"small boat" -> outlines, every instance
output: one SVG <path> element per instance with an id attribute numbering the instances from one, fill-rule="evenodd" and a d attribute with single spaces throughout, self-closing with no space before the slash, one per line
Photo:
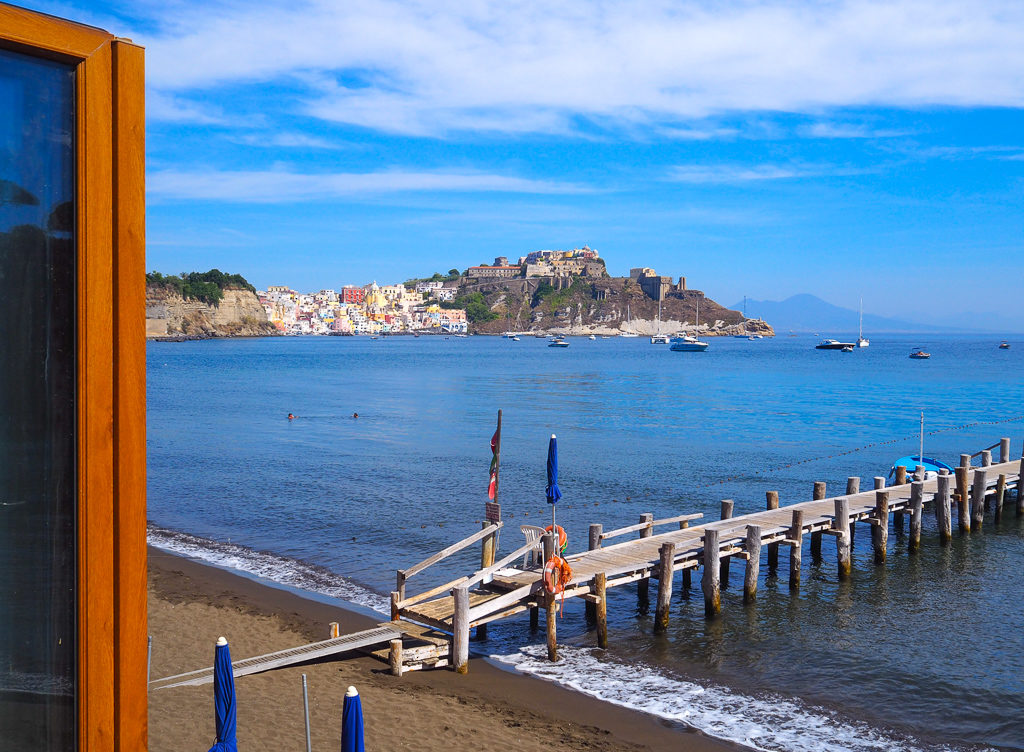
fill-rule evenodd
<path id="1" fill-rule="evenodd" d="M 548 347 L 559 347 L 563 348 L 568 347 L 570 343 L 566 341 L 559 336 L 548 343 Z"/>
<path id="2" fill-rule="evenodd" d="M 590 335 L 589 335 L 588 339 L 592 341 L 596 341 L 597 337 L 593 334 L 592 334 Z"/>
<path id="3" fill-rule="evenodd" d="M 832 339 L 825 339 L 815 346 L 815 349 L 826 350 L 842 350 L 848 347 L 853 348 L 856 343 L 842 342 Z"/>
<path id="4" fill-rule="evenodd" d="M 520 341 L 520 337 L 517 335 L 513 334 L 508 338 L 512 341 L 516 341 L 516 342 Z"/>
<path id="5" fill-rule="evenodd" d="M 624 337 L 638 337 L 638 334 L 632 331 L 631 322 L 631 317 L 630 312 L 629 305 L 627 302 L 627 319 L 626 326 L 629 327 L 625 330 L 623 330 L 619 336 Z"/>
<path id="6" fill-rule="evenodd" d="M 651 336 L 650 340 L 652 344 L 669 344 L 671 339 L 668 335 L 660 334 L 655 335 Z"/>
<path id="7" fill-rule="evenodd" d="M 846 346 L 841 349 L 842 352 L 853 352 L 854 350 L 853 346 Z"/>
<path id="8" fill-rule="evenodd" d="M 695 337 L 687 335 L 688 336 L 679 337 L 672 339 L 670 345 L 670 350 L 680 352 L 703 352 L 708 349 L 709 344 L 701 341 Z"/>
<path id="9" fill-rule="evenodd" d="M 1008 342 L 1004 341 L 999 345 L 999 349 L 1010 349 L 1010 345 Z"/>
<path id="10" fill-rule="evenodd" d="M 542 332 L 538 332 L 534 334 L 535 339 L 536 338 L 540 338 L 542 339 L 547 338 L 547 334 Z"/>
<path id="11" fill-rule="evenodd" d="M 856 340 L 857 347 L 866 347 L 870 345 L 870 341 L 866 338 L 863 337 L 863 300 L 861 297 L 860 302 L 859 329 L 857 341 Z"/>
<path id="12" fill-rule="evenodd" d="M 890 470 L 888 476 L 890 479 L 895 474 L 896 468 L 901 466 L 906 468 L 908 478 L 914 475 L 917 466 L 922 465 L 925 470 L 925 475 L 924 479 L 928 480 L 940 474 L 940 470 L 945 470 L 951 475 L 955 475 L 955 469 L 942 461 L 929 457 L 918 455 L 916 456 L 908 456 L 902 457 L 896 460 Z"/>
<path id="13" fill-rule="evenodd" d="M 610 339 L 610 336 L 606 335 L 603 335 L 599 338 L 605 340 Z"/>
<path id="14" fill-rule="evenodd" d="M 927 359 L 931 357 L 929 352 L 924 351 L 920 348 L 915 348 L 908 357 L 914 359 Z"/>

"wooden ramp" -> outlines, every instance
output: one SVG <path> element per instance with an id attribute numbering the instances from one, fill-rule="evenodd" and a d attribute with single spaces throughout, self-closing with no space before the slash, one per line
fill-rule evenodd
<path id="1" fill-rule="evenodd" d="M 379 626 L 375 628 L 260 656 L 240 660 L 232 663 L 234 678 L 308 661 L 319 658 L 369 647 L 401 638 L 402 632 L 391 627 Z M 150 690 L 166 689 L 174 687 L 202 685 L 213 681 L 213 666 L 203 669 L 152 681 L 149 685 Z"/>

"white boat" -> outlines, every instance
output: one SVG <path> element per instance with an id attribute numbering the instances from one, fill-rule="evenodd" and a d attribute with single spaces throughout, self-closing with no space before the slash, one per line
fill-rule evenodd
<path id="1" fill-rule="evenodd" d="M 930 353 L 924 351 L 920 348 L 915 348 L 908 357 L 914 359 L 928 359 L 931 357 Z"/>
<path id="2" fill-rule="evenodd" d="M 569 343 L 560 337 L 557 337 L 548 343 L 548 347 L 558 347 L 562 348 L 569 347 Z"/>
<path id="3" fill-rule="evenodd" d="M 670 344 L 670 338 L 666 335 L 661 334 L 660 330 L 661 320 L 661 314 L 662 304 L 659 298 L 659 304 L 657 324 L 657 333 L 650 338 L 651 344 Z"/>
<path id="4" fill-rule="evenodd" d="M 520 341 L 520 337 L 517 335 L 513 334 L 509 339 L 516 342 Z"/>
<path id="5" fill-rule="evenodd" d="M 833 339 L 825 339 L 815 346 L 816 349 L 825 350 L 843 350 L 846 348 L 853 348 L 856 343 L 843 342 Z"/>
<path id="6" fill-rule="evenodd" d="M 624 337 L 638 337 L 638 334 L 637 334 L 631 330 L 631 319 L 629 305 L 627 302 L 627 329 L 623 330 L 619 336 Z"/>
<path id="7" fill-rule="evenodd" d="M 673 338 L 670 342 L 670 350 L 680 352 L 702 352 L 708 350 L 709 344 L 699 340 L 696 336 L 688 335 Z M 696 304 L 695 329 L 699 331 L 699 298 Z"/>
<path id="8" fill-rule="evenodd" d="M 870 341 L 866 338 L 863 337 L 863 300 L 861 297 L 860 301 L 859 328 L 858 337 L 856 343 L 857 347 L 866 347 L 870 345 Z"/>
<path id="9" fill-rule="evenodd" d="M 592 334 L 588 337 L 589 340 L 594 341 L 597 339 L 596 335 Z"/>

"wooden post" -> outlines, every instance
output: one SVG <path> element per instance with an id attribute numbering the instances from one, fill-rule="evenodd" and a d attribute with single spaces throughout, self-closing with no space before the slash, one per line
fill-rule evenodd
<path id="1" fill-rule="evenodd" d="M 1010 439 L 1006 437 L 1000 439 L 999 454 L 999 463 L 1005 463 L 1010 461 Z"/>
<path id="2" fill-rule="evenodd" d="M 768 554 L 767 559 L 769 575 L 771 576 L 776 574 L 778 567 L 778 559 L 779 543 L 775 542 L 768 545 Z M 775 491 L 766 491 L 767 510 L 774 510 L 779 508 L 779 494 Z M 1022 466 L 1024 466 L 1024 458 L 1022 458 Z"/>
<path id="3" fill-rule="evenodd" d="M 981 531 L 984 518 L 984 510 L 985 494 L 987 487 L 987 470 L 984 467 L 975 469 L 971 497 L 971 530 Z"/>
<path id="4" fill-rule="evenodd" d="M 982 467 L 988 467 L 992 465 L 992 456 L 990 450 L 983 450 L 981 454 L 981 461 Z"/>
<path id="5" fill-rule="evenodd" d="M 720 551 L 719 546 L 720 534 L 718 530 L 711 529 L 704 532 L 704 555 L 702 585 L 705 601 L 705 614 L 708 619 L 720 615 L 721 607 L 721 592 L 719 579 L 720 569 Z"/>
<path id="6" fill-rule="evenodd" d="M 950 483 L 951 477 L 947 474 L 938 476 L 937 483 L 938 490 L 936 502 L 936 507 L 938 511 L 938 522 L 940 541 L 943 544 L 948 544 L 951 539 L 951 530 Z"/>
<path id="7" fill-rule="evenodd" d="M 400 611 L 398 604 L 400 601 L 400 594 L 397 590 L 390 593 L 390 602 L 391 620 L 393 621 L 399 619 Z"/>
<path id="8" fill-rule="evenodd" d="M 452 664 L 457 673 L 464 674 L 468 672 L 469 643 L 469 592 L 466 586 L 454 587 L 451 592 L 454 600 L 453 629 Z"/>
<path id="9" fill-rule="evenodd" d="M 529 611 L 530 615 L 530 632 L 535 633 L 539 628 L 539 606 L 531 606 Z"/>
<path id="10" fill-rule="evenodd" d="M 721 558 L 720 582 L 723 589 L 729 588 L 729 582 L 731 559 L 729 555 Z M 732 518 L 734 505 L 734 500 L 721 500 L 721 519 L 723 520 Z"/>
<path id="11" fill-rule="evenodd" d="M 859 494 L 860 481 L 860 477 L 850 476 L 847 481 L 846 494 L 849 495 Z M 856 527 L 856 522 L 850 519 L 849 530 L 849 543 L 851 550 L 851 556 L 855 541 Z"/>
<path id="12" fill-rule="evenodd" d="M 852 570 L 852 562 L 850 533 L 851 529 L 849 507 L 849 500 L 846 496 L 835 499 L 835 515 L 833 523 L 833 528 L 836 532 L 838 580 L 846 580 L 850 578 Z"/>
<path id="13" fill-rule="evenodd" d="M 603 531 L 603 526 L 599 523 L 594 523 L 589 526 L 589 537 L 588 550 L 598 550 L 601 546 L 601 535 Z M 594 622 L 596 616 L 596 604 L 589 601 L 585 603 L 585 616 L 588 623 Z"/>
<path id="14" fill-rule="evenodd" d="M 800 588 L 802 557 L 802 548 L 803 532 L 802 528 L 803 520 L 803 514 L 802 510 L 794 510 L 792 513 L 792 521 L 789 533 L 790 547 L 790 562 L 789 583 L 790 589 L 796 589 Z"/>
<path id="15" fill-rule="evenodd" d="M 910 552 L 916 552 L 920 546 L 923 510 L 924 490 L 922 481 L 914 481 L 911 486 L 911 502 L 910 537 L 908 547 Z"/>
<path id="16" fill-rule="evenodd" d="M 691 568 L 682 569 L 682 589 L 686 594 L 691 588 Z M 679 529 L 687 529 L 690 521 L 684 520 L 679 522 Z"/>
<path id="17" fill-rule="evenodd" d="M 493 565 L 495 558 L 496 542 L 496 533 L 486 537 L 482 540 L 481 561 L 481 569 L 489 567 Z M 476 632 L 476 639 L 479 641 L 487 639 L 487 624 L 482 624 L 477 627 Z M 488 520 L 481 523 L 483 530 L 496 524 Z M 500 429 L 500 410 L 499 412 L 499 431 Z"/>
<path id="18" fill-rule="evenodd" d="M 673 564 L 676 544 L 669 542 L 663 544 L 660 548 L 659 585 L 654 628 L 655 633 L 662 633 L 666 631 L 669 623 L 670 606 L 674 575 Z"/>
<path id="19" fill-rule="evenodd" d="M 875 564 L 885 564 L 886 556 L 888 537 L 889 515 L 889 492 L 884 490 L 877 490 L 876 495 L 875 516 L 872 527 L 872 534 Z"/>
<path id="20" fill-rule="evenodd" d="M 340 633 L 339 622 L 329 622 L 329 630 L 330 638 L 334 639 L 339 637 Z"/>
<path id="21" fill-rule="evenodd" d="M 557 603 L 554 595 L 545 593 L 546 628 L 548 657 L 550 661 L 557 661 L 556 621 L 557 617 Z M 543 555 L 546 563 L 555 553 L 557 544 L 556 539 L 557 531 L 543 534 L 542 538 Z"/>
<path id="22" fill-rule="evenodd" d="M 904 526 L 904 516 L 902 511 L 897 511 L 893 513 L 893 528 L 898 538 L 902 538 Z M 907 484 L 907 474 L 906 467 L 902 466 L 897 466 L 895 470 L 894 486 L 901 486 Z"/>
<path id="23" fill-rule="evenodd" d="M 960 454 L 960 467 L 970 467 L 971 465 L 972 458 L 970 454 Z"/>
<path id="24" fill-rule="evenodd" d="M 649 600 L 649 578 L 645 577 L 638 580 L 638 598 L 641 610 L 645 610 Z M 643 528 L 639 532 L 639 538 L 645 538 L 650 537 L 653 532 L 652 527 L 648 526 Z M 653 514 L 649 513 L 643 513 L 640 518 L 640 523 L 649 523 L 653 521 Z"/>
<path id="25" fill-rule="evenodd" d="M 994 521 L 998 523 L 1001 519 L 1007 482 L 1007 478 L 1005 474 L 1000 474 L 997 479 L 997 483 L 994 502 Z"/>
<path id="26" fill-rule="evenodd" d="M 757 525 L 747 525 L 746 546 L 747 557 L 744 581 L 744 602 L 751 602 L 756 599 L 759 571 L 761 544 L 761 527 Z"/>
<path id="27" fill-rule="evenodd" d="M 907 480 L 907 474 L 905 466 L 897 466 L 895 469 L 895 475 L 893 485 L 902 485 L 906 484 Z"/>
<path id="28" fill-rule="evenodd" d="M 873 480 L 874 480 L 874 490 L 884 489 L 886 486 L 886 478 L 883 476 L 875 476 Z"/>
<path id="29" fill-rule="evenodd" d="M 406 595 L 406 582 L 407 578 L 404 570 L 398 570 L 396 574 L 396 592 L 397 590 L 399 600 L 404 600 Z"/>
<path id="30" fill-rule="evenodd" d="M 1016 516 L 1024 516 L 1024 455 L 1022 455 L 1018 471 L 1018 477 L 1016 499 Z"/>
<path id="31" fill-rule="evenodd" d="M 958 518 L 958 525 L 961 533 L 969 533 L 971 530 L 971 523 L 970 516 L 968 512 L 968 468 L 963 464 L 955 469 L 957 514 Z M 960 459 L 963 460 L 963 454 Z"/>
<path id="32" fill-rule="evenodd" d="M 597 573 L 594 578 L 594 585 L 595 595 L 600 599 L 597 604 L 596 615 L 597 637 L 598 647 L 602 649 L 606 649 L 608 644 L 607 631 L 606 574 L 604 573 Z"/>
<path id="33" fill-rule="evenodd" d="M 390 671 L 392 675 L 401 677 L 402 673 L 403 653 L 403 643 L 400 637 L 389 642 L 389 659 Z"/>
<path id="34" fill-rule="evenodd" d="M 810 548 L 811 552 L 812 562 L 818 565 L 822 560 L 822 537 L 823 533 L 820 531 L 811 532 L 811 544 Z M 813 493 L 813 500 L 822 500 L 826 499 L 826 482 L 814 482 Z"/>

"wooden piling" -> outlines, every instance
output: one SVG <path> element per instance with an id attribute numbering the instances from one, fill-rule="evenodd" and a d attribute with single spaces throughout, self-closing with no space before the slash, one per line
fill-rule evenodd
<path id="1" fill-rule="evenodd" d="M 654 628 L 655 633 L 662 633 L 666 631 L 669 623 L 670 607 L 674 576 L 673 564 L 675 552 L 675 543 L 668 542 L 663 544 L 660 548 L 659 585 Z"/>
<path id="2" fill-rule="evenodd" d="M 722 589 L 728 589 L 729 585 L 731 558 L 729 555 L 721 558 L 720 580 Z M 733 516 L 734 500 L 721 500 L 721 520 L 729 519 Z"/>
<path id="3" fill-rule="evenodd" d="M 960 462 L 959 467 L 970 467 L 972 458 L 970 454 L 960 454 Z"/>
<path id="4" fill-rule="evenodd" d="M 398 604 L 400 601 L 400 594 L 397 590 L 390 593 L 390 603 L 391 619 L 396 621 L 399 617 L 399 609 Z"/>
<path id="5" fill-rule="evenodd" d="M 689 591 L 691 588 L 691 568 L 682 569 L 682 589 L 684 593 Z M 689 520 L 684 520 L 679 522 L 679 529 L 687 529 L 689 525 Z"/>
<path id="6" fill-rule="evenodd" d="M 846 495 L 853 495 L 859 493 L 860 483 L 860 477 L 850 476 L 847 481 Z M 855 543 L 856 527 L 855 521 L 851 519 L 849 526 L 849 543 L 851 550 L 851 555 Z"/>
<path id="7" fill-rule="evenodd" d="M 874 484 L 874 490 L 884 489 L 886 486 L 886 478 L 883 476 L 875 476 L 873 480 Z"/>
<path id="8" fill-rule="evenodd" d="M 1022 456 L 1018 471 L 1018 477 L 1016 499 L 1016 516 L 1024 516 L 1024 456 Z"/>
<path id="9" fill-rule="evenodd" d="M 744 602 L 753 602 L 756 598 L 758 582 L 761 547 L 761 527 L 757 525 L 747 525 L 746 548 L 747 556 L 744 581 Z"/>
<path id="10" fill-rule="evenodd" d="M 546 623 L 547 653 L 549 661 L 554 662 L 558 661 L 557 646 L 557 608 L 558 606 L 555 595 L 549 594 L 547 598 Z"/>
<path id="11" fill-rule="evenodd" d="M 1006 437 L 1000 439 L 999 454 L 999 463 L 1005 463 L 1010 461 L 1010 439 Z"/>
<path id="12" fill-rule="evenodd" d="M 603 531 L 603 526 L 599 523 L 594 523 L 589 526 L 589 541 L 588 550 L 595 550 L 601 548 L 601 535 Z M 596 617 L 596 604 L 589 601 L 585 603 L 585 616 L 588 623 L 593 622 Z"/>
<path id="13" fill-rule="evenodd" d="M 496 542 L 497 544 L 496 535 L 493 534 L 486 537 L 482 540 L 481 556 L 481 569 L 489 567 L 493 565 L 495 560 Z M 487 624 L 477 626 L 475 638 L 479 641 L 486 640 L 487 636 Z M 485 529 L 496 524 L 490 521 L 484 521 L 481 529 Z"/>
<path id="14" fill-rule="evenodd" d="M 721 591 L 719 579 L 720 569 L 720 551 L 719 546 L 720 534 L 718 530 L 710 529 L 704 532 L 704 556 L 703 565 L 702 588 L 705 600 L 705 614 L 708 619 L 720 615 L 721 607 Z"/>
<path id="15" fill-rule="evenodd" d="M 454 602 L 453 627 L 452 664 L 456 673 L 463 674 L 468 673 L 469 640 L 469 594 L 467 586 L 458 586 L 451 590 Z"/>
<path id="16" fill-rule="evenodd" d="M 850 523 L 849 500 L 846 496 L 835 499 L 835 512 L 833 527 L 836 533 L 837 562 L 838 580 L 848 580 L 852 574 L 851 532 L 852 527 Z"/>
<path id="17" fill-rule="evenodd" d="M 893 514 L 893 529 L 898 538 L 902 538 L 904 530 L 904 515 L 902 511 L 895 511 Z M 907 484 L 907 472 L 905 466 L 896 466 L 893 486 L 901 486 Z"/>
<path id="18" fill-rule="evenodd" d="M 939 474 L 937 481 L 938 491 L 936 499 L 936 508 L 938 511 L 938 522 L 940 541 L 943 544 L 948 544 L 951 539 L 951 514 L 950 483 L 951 477 L 947 474 Z"/>
<path id="19" fill-rule="evenodd" d="M 389 659 L 390 671 L 392 675 L 400 677 L 402 674 L 403 652 L 403 640 L 399 638 L 389 641 Z"/>
<path id="20" fill-rule="evenodd" d="M 872 536 L 874 552 L 874 561 L 876 565 L 885 564 L 888 538 L 889 512 L 889 492 L 885 490 L 876 490 L 875 516 L 872 525 Z"/>
<path id="21" fill-rule="evenodd" d="M 539 628 L 539 606 L 531 606 L 529 610 L 530 616 L 530 632 L 535 633 Z"/>
<path id="22" fill-rule="evenodd" d="M 823 533 L 820 531 L 815 531 L 811 533 L 811 543 L 810 547 L 812 562 L 819 565 L 822 560 L 822 537 Z M 826 483 L 820 481 L 814 483 L 813 490 L 813 501 L 822 500 L 826 499 Z"/>
<path id="23" fill-rule="evenodd" d="M 994 521 L 997 523 L 1001 521 L 1005 494 L 1007 482 L 1007 478 L 1005 474 L 1001 474 L 998 476 L 994 502 Z"/>
<path id="24" fill-rule="evenodd" d="M 649 601 L 649 577 L 642 577 L 638 582 L 638 598 L 641 609 L 644 609 Z M 653 531 L 651 526 L 643 527 L 639 532 L 639 537 L 644 538 L 651 537 Z M 640 518 L 639 523 L 651 523 L 653 520 L 653 513 L 643 513 Z"/>
<path id="25" fill-rule="evenodd" d="M 790 554 L 789 589 L 798 589 L 800 585 L 802 560 L 803 518 L 803 510 L 793 510 L 792 515 L 792 521 L 789 533 L 788 540 L 791 547 Z"/>
<path id="26" fill-rule="evenodd" d="M 981 454 L 981 463 L 982 467 L 988 467 L 992 465 L 992 456 L 990 450 L 983 450 Z"/>
<path id="27" fill-rule="evenodd" d="M 966 465 L 963 464 L 955 469 L 956 491 L 956 501 L 958 522 L 958 526 L 961 533 L 969 533 L 971 530 L 971 520 L 968 508 L 968 475 L 969 471 Z M 962 462 L 964 455 L 961 455 Z"/>
<path id="28" fill-rule="evenodd" d="M 971 492 L 971 529 L 975 531 L 980 531 L 983 525 L 984 515 L 985 494 L 987 487 L 987 469 L 984 467 L 975 469 L 974 474 L 973 484 Z"/>
<path id="29" fill-rule="evenodd" d="M 923 510 L 924 490 L 924 485 L 922 481 L 916 480 L 911 484 L 911 503 L 910 536 L 908 546 L 909 552 L 916 552 L 920 546 Z"/>
<path id="30" fill-rule="evenodd" d="M 596 610 L 597 643 L 599 648 L 606 649 L 608 644 L 607 633 L 607 614 L 606 591 L 606 573 L 597 573 L 594 578 L 594 593 L 599 599 Z"/>
<path id="31" fill-rule="evenodd" d="M 767 560 L 769 575 L 775 575 L 778 568 L 778 559 L 779 543 L 769 543 Z M 779 495 L 777 491 L 768 491 L 766 494 L 767 510 L 779 509 Z M 1022 458 L 1022 467 L 1024 467 L 1024 458 Z"/>

